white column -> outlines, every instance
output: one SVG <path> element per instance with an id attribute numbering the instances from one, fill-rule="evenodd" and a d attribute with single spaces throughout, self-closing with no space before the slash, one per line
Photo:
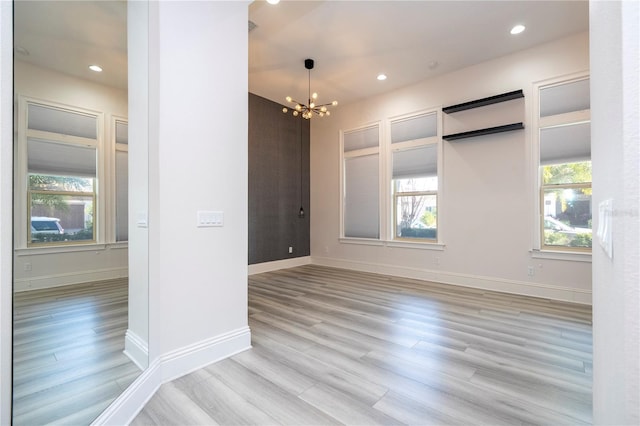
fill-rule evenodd
<path id="1" fill-rule="evenodd" d="M 640 332 L 640 144 L 639 136 L 640 98 L 640 3 L 636 1 L 607 1 L 598 0 L 590 2 L 590 55 L 592 80 L 591 97 L 594 232 L 604 219 L 598 214 L 600 202 L 611 199 L 612 206 L 610 226 L 612 231 L 613 255 L 611 259 L 600 246 L 598 237 L 594 234 L 593 253 L 593 323 L 594 353 L 593 408 L 595 424 L 636 425 L 640 423 L 640 368 L 639 364 Z"/>

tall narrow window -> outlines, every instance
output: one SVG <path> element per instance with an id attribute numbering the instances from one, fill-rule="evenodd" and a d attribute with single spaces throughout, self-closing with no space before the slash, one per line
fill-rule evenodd
<path id="1" fill-rule="evenodd" d="M 95 228 L 96 218 L 97 144 L 97 117 L 72 111 L 35 104 L 29 104 L 27 125 L 27 210 L 28 214 L 27 239 L 28 245 L 64 244 L 94 242 L 96 238 Z"/>
<path id="2" fill-rule="evenodd" d="M 436 242 L 438 237 L 437 226 L 438 194 L 438 149 L 437 112 L 428 113 L 391 121 L 392 187 L 392 196 L 393 238 L 397 239 Z"/>
<path id="3" fill-rule="evenodd" d="M 115 177 L 116 193 L 115 204 L 116 242 L 128 241 L 128 125 L 125 121 L 119 120 L 115 120 Z"/>
<path id="4" fill-rule="evenodd" d="M 379 204 L 379 126 L 375 125 L 362 129 L 346 132 L 343 136 L 344 179 L 343 194 L 343 221 L 344 237 L 378 239 L 380 235 Z"/>
<path id="5" fill-rule="evenodd" d="M 592 245 L 592 186 L 589 109 L 589 79 L 583 79 L 543 88 L 540 91 L 539 145 L 540 201 L 540 215 L 541 245 L 544 249 L 581 250 L 589 250 Z"/>

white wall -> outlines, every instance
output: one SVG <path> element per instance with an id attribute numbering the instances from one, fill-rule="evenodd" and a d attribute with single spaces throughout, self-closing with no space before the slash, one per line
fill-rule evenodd
<path id="1" fill-rule="evenodd" d="M 311 172 L 311 254 L 314 263 L 386 273 L 591 304 L 591 264 L 588 257 L 586 262 L 532 258 L 535 223 L 535 186 L 531 147 L 532 87 L 534 82 L 578 72 L 589 71 L 588 33 L 582 33 L 554 42 L 424 81 L 419 84 L 350 105 L 339 106 L 331 117 L 312 121 Z M 339 132 L 381 120 L 384 127 L 388 118 L 429 108 L 445 106 L 523 88 L 525 96 L 524 102 L 487 108 L 489 119 L 510 122 L 506 115 L 520 116 L 526 127 L 524 131 L 456 142 L 444 142 L 443 167 L 443 190 L 440 195 L 439 218 L 439 231 L 445 246 L 443 251 L 340 243 L 340 159 Z M 451 128 L 460 117 L 447 116 L 445 133 L 454 133 Z M 527 273 L 531 265 L 536 274 L 532 277 Z"/>
<path id="2" fill-rule="evenodd" d="M 26 199 L 16 196 L 15 217 L 16 232 L 15 237 L 14 280 L 15 291 L 20 291 L 127 276 L 127 244 L 101 244 L 61 249 L 57 248 L 26 248 L 26 220 Z M 127 92 L 69 76 L 53 71 L 40 68 L 24 62 L 15 61 L 15 94 L 76 107 L 84 108 L 104 113 L 103 152 L 108 153 L 112 151 L 111 132 L 112 116 L 127 117 Z M 108 201 L 99 205 L 100 220 L 98 231 L 105 235 L 112 235 L 112 223 L 106 222 L 107 210 L 112 204 Z M 101 159 L 105 172 L 112 167 L 110 155 L 103 155 Z M 101 186 L 107 198 L 111 197 L 110 186 Z M 30 270 L 25 269 L 25 264 L 30 265 Z"/>
<path id="3" fill-rule="evenodd" d="M 609 258 L 594 237 L 593 267 L 594 297 L 593 323 L 594 327 L 594 370 L 593 396 L 594 423 L 605 425 L 640 425 L 640 165 L 640 2 L 592 1 L 590 8 L 592 88 L 592 145 L 593 163 L 594 229 L 600 225 L 602 219 L 596 214 L 599 202 L 612 199 L 613 258 Z"/>

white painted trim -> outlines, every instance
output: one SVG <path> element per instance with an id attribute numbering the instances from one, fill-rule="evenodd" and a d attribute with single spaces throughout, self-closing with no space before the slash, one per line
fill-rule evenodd
<path id="1" fill-rule="evenodd" d="M 548 259 L 568 261 L 581 262 L 585 262 L 592 263 L 592 252 L 572 252 L 564 251 L 542 250 L 537 250 L 535 249 L 530 252 L 532 258 L 543 259 Z"/>
<path id="2" fill-rule="evenodd" d="M 269 262 L 265 262 L 248 266 L 248 275 L 252 275 L 267 272 L 296 267 L 306 265 L 311 263 L 311 256 L 303 256 L 305 257 L 300 257 Z"/>
<path id="3" fill-rule="evenodd" d="M 14 291 L 19 292 L 56 287 L 87 282 L 98 281 L 128 277 L 128 267 L 121 267 L 95 270 L 74 272 L 68 273 L 16 279 L 14 281 Z"/>
<path id="4" fill-rule="evenodd" d="M 129 424 L 153 396 L 162 384 L 160 371 L 161 367 L 161 362 L 159 358 L 150 364 L 148 368 L 117 397 L 91 424 L 92 425 L 122 425 Z"/>
<path id="5" fill-rule="evenodd" d="M 162 370 L 162 382 L 165 383 L 204 367 L 208 365 L 242 352 L 251 348 L 251 336 L 249 327 L 247 326 L 182 348 L 172 351 L 161 356 Z"/>
<path id="6" fill-rule="evenodd" d="M 124 354 L 129 358 L 143 371 L 149 365 L 148 356 L 149 358 L 148 350 L 148 346 L 147 342 L 131 330 L 127 329 L 125 336 L 125 345 Z"/>
<path id="7" fill-rule="evenodd" d="M 565 287 L 549 284 L 512 280 L 507 279 L 455 273 L 443 271 L 392 265 L 314 256 L 310 259 L 312 264 L 360 271 L 430 281 L 434 282 L 508 293 L 556 300 L 589 305 L 592 305 L 592 291 Z"/>
<path id="8" fill-rule="evenodd" d="M 148 367 L 104 412 L 93 421 L 92 425 L 122 425 L 129 424 L 144 407 L 161 385 L 182 376 L 251 348 L 251 337 L 249 327 L 244 327 L 167 353 L 154 360 Z"/>

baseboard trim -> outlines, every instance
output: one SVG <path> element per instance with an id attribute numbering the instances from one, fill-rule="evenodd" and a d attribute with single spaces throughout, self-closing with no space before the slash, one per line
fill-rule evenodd
<path id="1" fill-rule="evenodd" d="M 265 262 L 248 266 L 248 274 L 251 275 L 267 272 L 283 269 L 306 265 L 311 263 L 311 256 L 303 256 L 305 257 L 300 257 L 269 262 Z"/>
<path id="2" fill-rule="evenodd" d="M 592 305 L 592 294 L 591 290 L 586 290 L 541 283 L 537 283 L 499 278 L 449 272 L 392 265 L 314 256 L 310 259 L 312 264 L 316 265 L 340 268 L 423 280 L 507 293 L 530 296 L 588 305 Z"/>
<path id="3" fill-rule="evenodd" d="M 251 348 L 251 336 L 249 327 L 247 326 L 179 349 L 172 351 L 161 356 L 162 374 L 162 383 L 170 381 L 208 365 L 239 353 Z"/>
<path id="4" fill-rule="evenodd" d="M 14 291 L 19 292 L 56 287 L 68 285 L 128 277 L 128 267 L 113 268 L 87 271 L 83 271 L 68 273 L 16 279 L 14 281 Z"/>
<path id="5" fill-rule="evenodd" d="M 124 354 L 132 360 L 142 371 L 148 366 L 148 346 L 146 341 L 141 338 L 131 330 L 127 329 L 125 336 L 125 345 Z"/>
<path id="6" fill-rule="evenodd" d="M 159 388 L 163 384 L 201 368 L 251 348 L 251 337 L 249 327 L 244 327 L 164 354 L 154 360 L 144 372 L 99 416 L 93 421 L 92 425 L 120 425 L 129 424 L 142 409 Z"/>

